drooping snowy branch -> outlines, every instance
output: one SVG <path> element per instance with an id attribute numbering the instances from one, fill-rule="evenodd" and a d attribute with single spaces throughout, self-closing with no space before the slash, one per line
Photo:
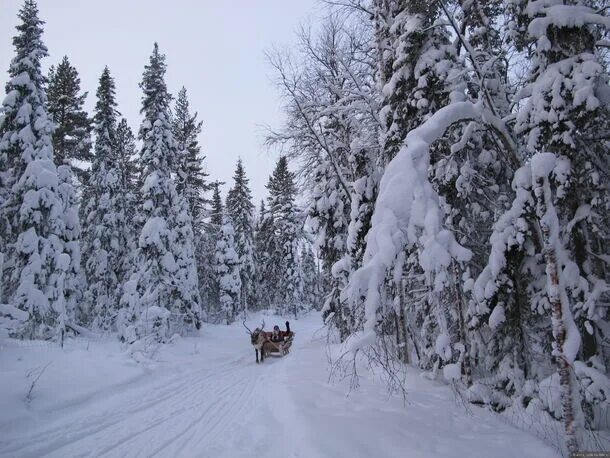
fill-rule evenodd
<path id="1" fill-rule="evenodd" d="M 381 180 L 379 195 L 377 199 L 362 268 L 355 272 L 350 282 L 348 294 L 353 302 L 365 295 L 365 334 L 370 339 L 377 323 L 377 309 L 380 303 L 380 287 L 388 270 L 394 262 L 398 254 L 407 247 L 414 247 L 421 251 L 419 258 L 422 269 L 434 279 L 434 287 L 438 290 L 442 289 L 446 280 L 445 273 L 452 260 L 467 261 L 470 257 L 470 252 L 458 244 L 452 233 L 443 227 L 443 212 L 438 194 L 429 180 L 428 173 L 430 162 L 429 150 L 432 143 L 439 139 L 453 123 L 481 118 L 484 106 L 480 103 L 458 102 L 440 109 L 421 126 L 408 134 L 404 144 L 394 159 L 389 163 Z"/>

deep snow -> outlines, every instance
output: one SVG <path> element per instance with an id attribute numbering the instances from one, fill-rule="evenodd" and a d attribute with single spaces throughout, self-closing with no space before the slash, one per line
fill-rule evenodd
<path id="1" fill-rule="evenodd" d="M 381 382 L 369 376 L 362 375 L 360 388 L 347 396 L 347 386 L 340 382 L 329 383 L 326 350 L 319 314 L 312 314 L 291 324 L 297 338 L 290 354 L 283 358 L 271 358 L 261 365 L 256 365 L 248 337 L 240 323 L 230 326 L 204 326 L 199 337 L 180 339 L 159 349 L 153 360 L 137 362 L 112 339 L 77 339 L 68 341 L 64 350 L 42 342 L 6 342 L 0 351 L 0 457 L 103 457 L 298 457 L 492 457 L 555 457 L 558 453 L 531 435 L 508 425 L 497 416 L 475 405 L 465 409 L 447 386 L 422 378 L 415 369 L 409 370 L 407 403 L 387 395 Z M 24 400 L 30 385 L 27 373 L 49 364 L 33 390 L 29 406 Z M 266 316 L 267 327 L 286 320 Z M 249 320 L 251 327 L 256 325 L 260 317 Z"/>

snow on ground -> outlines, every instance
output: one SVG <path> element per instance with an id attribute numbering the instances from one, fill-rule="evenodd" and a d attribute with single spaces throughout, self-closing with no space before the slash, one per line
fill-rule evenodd
<path id="1" fill-rule="evenodd" d="M 360 389 L 347 395 L 346 385 L 329 383 L 325 341 L 321 338 L 319 313 L 291 323 L 297 337 L 290 354 L 283 358 L 270 358 L 261 365 L 255 365 L 254 351 L 241 324 L 230 326 L 205 326 L 199 337 L 181 339 L 160 349 L 151 361 L 138 363 L 121 351 L 119 343 L 111 340 L 70 340 L 64 350 L 44 343 L 10 342 L 0 349 L 0 451 L 2 457 L 243 457 L 410 457 L 556 457 L 556 452 L 528 433 L 515 429 L 484 409 L 472 406 L 466 411 L 447 386 L 421 378 L 414 369 L 409 377 L 407 405 L 388 397 L 379 381 L 362 376 Z M 27 377 L 28 373 L 49 364 L 33 389 L 31 403 L 24 402 L 34 373 Z M 285 320 L 266 316 L 267 329 L 277 321 L 281 326 Z M 249 321 L 252 328 L 260 321 L 258 317 Z"/>

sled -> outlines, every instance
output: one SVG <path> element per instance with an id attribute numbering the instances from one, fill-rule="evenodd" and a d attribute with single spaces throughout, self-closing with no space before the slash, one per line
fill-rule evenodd
<path id="1" fill-rule="evenodd" d="M 251 343 L 255 349 L 256 363 L 259 363 L 259 352 L 261 356 L 260 362 L 263 362 L 266 355 L 283 356 L 288 354 L 293 341 L 295 333 L 290 330 L 289 322 L 286 320 L 286 331 L 279 331 L 279 335 L 281 335 L 283 340 L 279 342 L 272 342 L 273 332 L 268 332 L 263 330 L 265 324 L 263 319 L 261 326 L 252 331 L 245 325 L 245 319 L 242 323 L 250 335 Z"/>
<path id="2" fill-rule="evenodd" d="M 273 337 L 273 332 L 264 332 L 265 337 L 266 339 L 264 345 L 265 352 L 267 355 L 280 356 L 280 357 L 288 354 L 294 338 L 294 332 L 280 331 L 280 334 L 283 336 L 284 340 L 280 342 L 275 342 L 271 341 L 272 335 Z"/>

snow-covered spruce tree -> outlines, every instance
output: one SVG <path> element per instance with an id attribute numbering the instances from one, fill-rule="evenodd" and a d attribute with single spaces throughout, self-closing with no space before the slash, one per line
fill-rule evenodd
<path id="1" fill-rule="evenodd" d="M 140 190 L 143 184 L 142 169 L 142 164 L 137 155 L 135 137 L 126 119 L 122 118 L 118 123 L 115 134 L 114 157 L 118 163 L 115 169 L 117 173 L 121 191 L 117 202 L 126 218 L 122 230 L 125 246 L 121 248 L 122 258 L 120 269 L 120 276 L 123 285 L 138 269 L 138 241 L 145 216 L 138 210 L 141 202 L 141 195 Z"/>
<path id="2" fill-rule="evenodd" d="M 321 303 L 322 299 L 320 292 L 320 275 L 313 251 L 310 245 L 306 244 L 301 249 L 301 257 L 300 262 L 302 278 L 301 281 L 300 302 L 304 310 L 320 310 L 322 305 Z"/>
<path id="3" fill-rule="evenodd" d="M 393 158 L 401 146 L 408 132 L 417 126 L 439 107 L 438 103 L 432 95 L 439 88 L 444 93 L 443 82 L 436 73 L 434 66 L 444 52 L 442 43 L 445 32 L 442 27 L 431 27 L 439 14 L 440 7 L 437 3 L 431 4 L 424 0 L 400 0 L 394 1 L 374 0 L 373 8 L 378 61 L 377 80 L 382 98 L 379 116 L 383 127 L 380 138 L 381 150 L 381 160 L 386 163 Z"/>
<path id="4" fill-rule="evenodd" d="M 218 229 L 222 226 L 223 222 L 223 216 L 225 211 L 220 190 L 220 186 L 225 183 L 217 181 L 212 183 L 213 192 L 212 197 L 210 217 L 210 223 Z"/>
<path id="5" fill-rule="evenodd" d="M 492 240 L 494 247 L 487 266 L 475 284 L 475 293 L 484 306 L 495 305 L 492 314 L 494 327 L 503 328 L 505 320 L 505 304 L 496 300 L 509 285 L 503 278 L 513 265 L 511 261 L 517 255 L 522 261 L 521 288 L 525 290 L 539 329 L 537 344 L 546 356 L 551 346 L 556 369 L 551 366 L 551 358 L 537 358 L 527 363 L 534 369 L 522 375 L 528 382 L 528 410 L 533 413 L 545 411 L 553 418 L 561 418 L 564 425 L 567 450 L 571 453 L 580 448 L 589 448 L 581 428 L 594 429 L 597 422 L 595 404 L 609 402 L 604 390 L 589 388 L 608 376 L 608 357 L 599 344 L 606 336 L 603 330 L 608 323 L 607 300 L 607 274 L 600 257 L 607 238 L 608 190 L 599 181 L 607 164 L 608 143 L 598 135 L 608 120 L 608 74 L 595 47 L 600 25 L 606 34 L 610 21 L 592 8 L 571 2 L 525 2 L 516 2 L 514 23 L 527 28 L 528 35 L 518 40 L 517 45 L 531 46 L 533 62 L 528 83 L 521 93 L 529 96 L 517 116 L 516 130 L 520 135 L 526 156 L 531 157 L 517 173 L 513 185 L 516 195 L 511 207 L 495 225 Z M 549 398 L 548 390 L 556 390 L 561 395 L 554 399 Z"/>
<path id="6" fill-rule="evenodd" d="M 59 179 L 59 186 L 58 190 L 63 206 L 63 229 L 62 240 L 64 244 L 64 251 L 69 257 L 63 278 L 64 286 L 64 298 L 69 318 L 79 324 L 88 324 L 89 310 L 83 300 L 86 282 L 85 274 L 81 267 L 81 243 L 82 234 L 79 213 L 79 196 L 75 184 L 75 178 L 72 168 L 64 165 L 57 168 Z"/>
<path id="7" fill-rule="evenodd" d="M 207 304 L 209 287 L 206 283 L 211 273 L 212 267 L 212 260 L 215 241 L 209 239 L 213 235 L 206 232 L 206 218 L 210 201 L 206 197 L 212 186 L 207 180 L 208 174 L 204 169 L 203 163 L 206 157 L 202 155 L 198 139 L 203 123 L 197 120 L 197 113 L 191 114 L 186 89 L 182 86 L 175 104 L 172 120 L 172 130 L 178 150 L 178 159 L 176 165 L 176 188 L 178 192 L 186 201 L 191 214 L 194 235 L 195 255 L 200 294 L 203 304 Z"/>
<path id="8" fill-rule="evenodd" d="M 215 260 L 214 264 L 219 290 L 219 308 L 216 312 L 216 316 L 224 321 L 229 325 L 241 314 L 242 316 L 245 311 L 242 307 L 242 302 L 240 297 L 242 289 L 240 274 L 240 261 L 236 245 L 234 227 L 230 216 L 224 215 L 216 243 Z"/>
<path id="9" fill-rule="evenodd" d="M 198 137 L 201 132 L 203 122 L 197 120 L 197 113 L 191 114 L 186 89 L 182 87 L 176 100 L 172 121 L 172 131 L 178 150 L 176 188 L 178 192 L 187 200 L 193 221 L 193 227 L 196 234 L 200 234 L 203 230 L 202 226 L 206 207 L 209 204 L 205 194 L 211 189 L 211 185 L 207 182 L 208 173 L 205 172 L 203 164 L 205 158 L 201 153 L 201 148 L 198 141 Z"/>
<path id="10" fill-rule="evenodd" d="M 56 67 L 51 66 L 48 75 L 47 98 L 47 109 L 56 126 L 53 136 L 53 142 L 56 164 L 71 166 L 81 185 L 85 185 L 87 180 L 87 167 L 92 159 L 91 144 L 91 132 L 92 128 L 91 121 L 83 107 L 88 92 L 80 93 L 80 78 L 76 69 L 69 61 L 66 55 Z"/>
<path id="11" fill-rule="evenodd" d="M 272 295 L 275 291 L 273 286 L 276 282 L 277 271 L 272 262 L 272 254 L 275 250 L 275 241 L 273 232 L 273 216 L 267 212 L 267 210 L 263 199 L 260 204 L 259 214 L 257 218 L 255 236 L 256 273 L 255 278 L 256 285 L 255 288 L 256 293 L 255 306 L 257 310 L 271 308 L 273 303 Z"/>
<path id="12" fill-rule="evenodd" d="M 374 1 L 374 18 L 378 60 L 377 81 L 382 99 L 379 114 L 381 123 L 379 164 L 383 169 L 393 159 L 403 145 L 408 133 L 425 122 L 438 109 L 460 99 L 463 88 L 455 88 L 457 78 L 455 48 L 451 44 L 446 28 L 442 26 L 432 26 L 440 15 L 441 7 L 437 1 L 433 4 L 419 0 L 405 0 L 394 2 Z M 394 273 L 386 272 L 385 288 L 380 297 L 381 302 L 379 312 L 381 334 L 395 333 L 401 360 L 405 361 L 407 353 L 399 349 L 406 347 L 406 321 L 415 322 L 412 331 L 418 341 L 420 365 L 428 370 L 441 364 L 453 362 L 457 355 L 452 346 L 458 339 L 453 331 L 453 317 L 459 313 L 448 309 L 447 305 L 456 301 L 444 300 L 448 290 L 439 287 L 438 279 L 430 271 L 425 275 L 420 266 L 420 249 L 416 246 L 405 246 L 395 260 Z M 435 174 L 438 167 L 443 165 L 443 156 L 449 153 L 447 143 L 440 142 L 431 149 L 431 173 Z M 405 288 L 412 292 L 418 291 L 419 300 L 412 300 L 407 304 L 402 300 L 394 300 L 404 295 Z M 449 98 L 452 89 L 454 98 Z M 421 295 L 422 289 L 428 293 Z"/>
<path id="13" fill-rule="evenodd" d="M 456 27 L 450 32 L 445 24 L 455 23 L 443 1 L 432 4 L 418 1 L 380 2 L 374 4 L 379 63 L 377 77 L 382 99 L 379 167 L 384 174 L 379 187 L 371 229 L 365 230 L 368 235 L 361 268 L 350 279 L 349 293 L 354 309 L 353 316 L 362 317 L 366 339 L 374 337 L 387 348 L 388 336 L 395 334 L 397 357 L 404 362 L 409 355 L 405 348 L 409 333 L 420 365 L 428 370 L 448 366 L 445 374 L 452 378 L 463 371 L 466 379 L 470 378 L 466 369 L 468 340 L 464 317 L 466 306 L 462 284 L 463 263 L 471 258 L 471 253 L 456 244 L 455 238 L 460 232 L 461 196 L 455 191 L 468 187 L 468 155 L 461 152 L 478 124 L 495 125 L 498 131 L 506 128 L 494 112 L 495 105 L 487 100 L 474 104 L 485 77 L 465 65 L 457 52 L 472 48 L 462 40 L 463 27 Z M 475 74 L 472 91 L 466 84 L 471 78 L 469 73 Z M 465 129 L 463 121 L 477 121 Z M 461 37 L 451 43 L 451 33 Z M 442 11 L 447 17 L 437 23 Z M 486 186 L 492 185 L 494 179 L 487 179 Z M 502 143 L 496 137 L 489 142 Z"/>
<path id="14" fill-rule="evenodd" d="M 437 311 L 434 316 L 439 325 L 439 334 L 448 344 L 442 349 L 437 336 L 432 357 L 441 357 L 441 364 L 460 361 L 463 379 L 468 386 L 472 383 L 471 352 L 475 349 L 482 349 L 486 346 L 481 340 L 482 331 L 479 326 L 484 320 L 471 320 L 468 330 L 467 318 L 472 315 L 473 301 L 469 301 L 468 290 L 473 281 L 467 279 L 477 275 L 489 252 L 489 246 L 484 229 L 490 226 L 498 209 L 507 204 L 512 174 L 518 166 L 518 155 L 512 138 L 501 119 L 509 114 L 508 87 L 506 65 L 507 59 L 501 36 L 494 26 L 502 22 L 503 11 L 501 1 L 492 1 L 483 3 L 461 2 L 455 17 L 447 2 L 439 2 L 443 16 L 449 23 L 451 33 L 458 36 L 452 44 L 441 36 L 438 48 L 442 55 L 429 50 L 421 59 L 435 62 L 430 73 L 445 82 L 435 91 L 437 107 L 467 100 L 480 102 L 488 113 L 489 119 L 474 120 L 451 127 L 431 148 L 430 179 L 443 201 L 445 227 L 452 231 L 459 243 L 473 252 L 473 259 L 467 264 L 452 262 L 444 290 L 427 298 Z M 507 335 L 499 336 L 495 343 L 506 348 L 494 354 L 510 358 L 518 354 L 509 340 L 520 333 L 522 329 L 512 329 Z M 423 306 L 420 317 L 430 316 Z M 413 284 L 412 277 L 407 276 L 411 290 Z M 478 358 L 485 358 L 489 355 L 483 351 Z M 497 366 L 500 361 L 486 361 Z"/>
<path id="15" fill-rule="evenodd" d="M 143 223 L 140 219 L 137 209 L 140 198 L 140 188 L 141 174 L 140 165 L 136 153 L 135 137 L 126 119 L 122 118 L 118 124 L 115 137 L 116 141 L 115 156 L 119 164 L 117 168 L 122 196 L 120 204 L 126 215 L 134 215 L 126 219 L 123 231 L 126 244 L 124 251 L 125 255 L 122 264 L 122 276 L 125 280 L 137 269 L 136 260 L 137 256 L 138 236 Z"/>
<path id="16" fill-rule="evenodd" d="M 106 66 L 99 80 L 94 120 L 95 147 L 91 170 L 87 185 L 87 199 L 84 203 L 84 252 L 86 256 L 85 268 L 88 286 L 85 298 L 91 315 L 92 327 L 109 332 L 114 327 L 119 306 L 122 286 L 133 268 L 129 266 L 134 248 L 134 237 L 129 229 L 133 229 L 131 213 L 134 209 L 131 181 L 132 165 L 129 159 L 125 157 L 134 146 L 130 144 L 129 131 L 121 133 L 122 138 L 118 137 L 117 112 L 114 80 Z"/>
<path id="17" fill-rule="evenodd" d="M 190 331 L 194 328 L 199 329 L 203 318 L 199 288 L 199 281 L 195 250 L 196 239 L 194 234 L 188 201 L 180 195 L 173 209 L 175 221 L 175 233 L 173 243 L 174 258 L 176 263 L 176 269 L 174 277 L 175 289 L 172 294 L 170 323 L 174 326 L 176 330 Z"/>
<path id="18" fill-rule="evenodd" d="M 239 158 L 234 175 L 234 182 L 233 187 L 229 190 L 226 201 L 226 213 L 230 216 L 235 232 L 235 242 L 236 248 L 239 258 L 239 267 L 242 291 L 240 295 L 241 301 L 241 308 L 246 314 L 255 299 L 255 280 L 254 239 L 254 213 L 253 215 L 254 207 L 251 194 L 242 161 Z"/>
<path id="19" fill-rule="evenodd" d="M 415 0 L 391 3 L 375 2 L 376 35 L 379 51 L 378 83 L 382 97 L 380 115 L 382 126 L 380 160 L 383 167 L 405 146 L 409 133 L 422 126 L 438 111 L 445 108 L 452 112 L 451 106 L 467 100 L 481 100 L 488 117 L 498 121 L 498 116 L 506 115 L 507 101 L 502 76 L 500 43 L 489 26 L 497 21 L 499 6 L 497 2 L 481 4 L 461 1 L 463 22 L 459 25 L 453 15 L 455 5 L 449 10 L 446 2 L 428 3 Z M 465 382 L 470 385 L 469 338 L 466 326 L 467 296 L 462 284 L 470 269 L 455 260 L 438 271 L 430 270 L 428 259 L 422 259 L 422 245 L 405 246 L 395 260 L 393 271 L 386 271 L 385 290 L 381 293 L 380 329 L 394 329 L 400 358 L 404 362 L 409 354 L 402 349 L 407 343 L 407 334 L 411 335 L 420 366 L 428 370 L 460 362 Z M 478 229 L 490 226 L 497 202 L 502 202 L 499 189 L 506 190 L 515 161 L 497 161 L 498 156 L 515 157 L 514 151 L 506 154 L 504 142 L 511 142 L 490 128 L 493 122 L 465 118 L 445 132 L 437 131 L 426 157 L 430 183 L 441 200 L 443 226 L 452 232 L 465 247 L 478 249 L 479 260 L 485 259 L 487 245 Z M 496 129 L 501 130 L 503 122 L 498 122 Z M 451 34 L 457 35 L 455 41 L 450 40 Z M 482 67 L 482 62 L 494 63 Z M 462 121 L 472 121 L 467 126 Z M 441 21 L 432 26 L 439 17 Z"/>
<path id="20" fill-rule="evenodd" d="M 300 274 L 299 269 L 299 258 L 298 247 L 302 229 L 301 216 L 295 202 L 296 192 L 296 185 L 294 179 L 294 173 L 290 171 L 286 157 L 282 156 L 278 160 L 267 185 L 269 193 L 268 200 L 268 213 L 272 220 L 271 232 L 273 239 L 273 250 L 270 254 L 269 264 L 266 266 L 272 279 L 276 279 L 277 283 L 269 285 L 273 291 L 273 306 L 279 314 L 293 313 L 298 318 L 298 287 Z"/>
<path id="21" fill-rule="evenodd" d="M 222 224 L 222 220 L 224 212 L 222 198 L 220 192 L 220 182 L 211 182 L 212 196 L 210 208 L 208 209 L 209 219 L 205 224 L 199 240 L 197 258 L 200 283 L 200 293 L 204 307 L 209 319 L 213 318 L 220 306 L 220 297 L 218 280 L 216 275 L 215 266 L 215 261 L 216 245 Z"/>
<path id="22" fill-rule="evenodd" d="M 467 265 L 453 263 L 447 297 L 442 299 L 456 305 L 450 331 L 453 340 L 465 347 L 461 357 L 464 382 L 469 386 L 472 382 L 472 365 L 470 361 L 475 358 L 497 368 L 502 364 L 520 365 L 514 358 L 523 353 L 515 350 L 523 340 L 518 338 L 523 329 L 519 320 L 511 319 L 512 328 L 491 337 L 484 329 L 488 320 L 480 316 L 472 317 L 480 312 L 470 294 L 472 279 L 478 275 L 489 254 L 488 229 L 494 222 L 497 211 L 505 207 L 511 193 L 510 184 L 512 175 L 518 166 L 516 152 L 510 136 L 502 137 L 485 122 L 470 120 L 469 124 L 454 127 L 435 151 L 433 181 L 445 201 L 445 225 L 451 229 L 462 246 L 467 247 L 474 255 Z M 464 85 L 467 98 L 473 101 L 480 100 L 494 117 L 503 118 L 509 114 L 508 85 L 506 67 L 508 61 L 502 33 L 496 25 L 502 22 L 503 6 L 500 0 L 485 2 L 461 2 L 456 15 L 446 2 L 440 3 L 454 33 L 458 34 L 457 49 L 460 65 L 453 67 L 460 71 L 460 84 Z M 506 407 L 504 393 L 486 398 L 493 407 L 501 410 Z M 510 383 L 485 379 L 485 384 L 496 385 L 499 391 L 510 390 Z M 476 376 L 486 378 L 490 370 L 479 363 Z M 491 359 L 486 347 L 497 347 Z M 520 301 L 512 293 L 510 300 Z"/>
<path id="23" fill-rule="evenodd" d="M 171 130 L 169 115 L 170 98 L 164 79 L 166 68 L 165 59 L 155 43 L 149 64 L 145 68 L 141 87 L 144 93 L 141 112 L 145 116 L 138 135 L 142 142 L 141 159 L 144 177 L 141 192 L 142 205 L 140 209 L 144 223 L 139 237 L 138 258 L 138 269 L 133 279 L 137 284 L 139 299 L 129 318 L 141 324 L 141 329 L 151 329 L 146 320 L 148 316 L 160 316 L 158 312 L 162 308 L 170 312 L 169 320 L 170 328 L 164 333 L 188 333 L 200 328 L 201 314 L 198 284 L 195 267 L 192 224 L 189 210 L 185 200 L 177 193 L 172 175 L 177 162 L 177 150 Z M 157 336 L 164 337 L 162 332 Z"/>
<path id="24" fill-rule="evenodd" d="M 121 118 L 116 129 L 116 145 L 117 157 L 120 162 L 121 178 L 123 188 L 129 191 L 131 200 L 139 191 L 138 185 L 140 169 L 136 156 L 136 145 L 134 133 L 125 118 Z"/>
<path id="25" fill-rule="evenodd" d="M 2 291 L 4 296 L 0 301 L 26 313 L 18 313 L 21 324 L 10 331 L 13 336 L 25 338 L 47 338 L 63 334 L 67 322 L 73 318 L 73 276 L 79 270 L 78 220 L 73 198 L 74 194 L 69 167 L 55 167 L 52 144 L 53 124 L 46 111 L 45 79 L 41 71 L 41 59 L 48 54 L 42 41 L 43 23 L 39 18 L 37 4 L 32 0 L 26 0 L 18 15 L 22 22 L 17 26 L 18 33 L 14 38 L 15 56 L 11 62 L 0 124 L 0 171 L 6 199 L 0 206 L 0 218 L 3 236 L 4 270 L 2 274 Z"/>

